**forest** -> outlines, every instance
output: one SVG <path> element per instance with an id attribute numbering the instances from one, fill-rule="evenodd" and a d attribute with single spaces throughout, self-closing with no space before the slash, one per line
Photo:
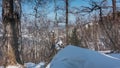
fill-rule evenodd
<path id="1" fill-rule="evenodd" d="M 18 64 L 22 66 L 21 68 L 25 68 L 23 63 L 31 62 L 36 63 L 36 64 L 40 62 L 45 62 L 45 66 L 47 66 L 51 61 L 56 54 L 62 49 L 69 45 L 73 45 L 82 48 L 89 49 L 95 51 L 109 51 L 109 53 L 120 53 L 120 0 L 0 0 L 0 52 L 0 66 L 5 66 L 5 68 L 10 65 L 18 65 Z"/>

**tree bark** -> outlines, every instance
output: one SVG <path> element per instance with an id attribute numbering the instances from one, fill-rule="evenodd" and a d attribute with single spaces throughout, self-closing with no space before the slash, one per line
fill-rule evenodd
<path id="1" fill-rule="evenodd" d="M 66 45 L 68 45 L 69 44 L 68 39 L 68 0 L 66 0 Z"/>
<path id="2" fill-rule="evenodd" d="M 112 4 L 113 10 L 113 20 L 117 19 L 116 18 L 116 0 L 112 0 Z"/>
<path id="3" fill-rule="evenodd" d="M 22 64 L 21 63 L 21 62 L 18 49 L 18 41 L 19 31 L 18 24 L 19 26 L 18 21 L 20 24 L 20 19 L 18 14 L 14 11 L 14 0 L 3 0 L 2 3 L 3 4 L 2 11 L 2 17 L 4 29 L 4 37 L 5 35 L 4 39 L 5 37 L 4 45 L 6 49 L 6 65 L 14 65 L 18 63 Z"/>

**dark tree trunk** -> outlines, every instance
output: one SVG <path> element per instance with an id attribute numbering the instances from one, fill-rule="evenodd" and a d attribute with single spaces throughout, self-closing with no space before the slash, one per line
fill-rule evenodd
<path id="1" fill-rule="evenodd" d="M 112 4 L 113 10 L 113 20 L 117 19 L 116 18 L 116 0 L 112 0 Z"/>
<path id="2" fill-rule="evenodd" d="M 68 0 L 66 0 L 66 45 L 68 45 L 69 44 L 68 39 L 69 39 L 68 36 Z"/>
<path id="3" fill-rule="evenodd" d="M 14 1 L 12 0 L 3 0 L 2 3 L 3 1 L 2 5 L 3 3 L 2 12 L 2 17 L 4 29 L 4 37 L 5 35 L 4 39 L 5 37 L 4 45 L 6 49 L 6 55 L 5 53 L 6 57 L 6 64 L 9 65 L 14 65 L 18 63 L 22 64 L 21 63 L 21 62 L 18 49 L 18 40 L 19 30 L 18 25 L 19 27 L 18 22 L 20 23 L 20 19 L 18 14 L 14 11 Z"/>
<path id="4" fill-rule="evenodd" d="M 21 0 L 14 0 L 14 15 L 13 13 L 15 25 L 12 27 L 14 27 L 14 31 L 15 41 L 14 39 L 15 43 L 15 53 L 16 61 L 21 64 L 23 64 L 23 61 L 21 61 L 22 59 L 22 55 L 20 58 L 21 53 L 20 55 L 20 52 L 21 50 L 22 52 L 21 48 L 22 49 L 22 45 L 21 47 L 20 51 L 17 49 L 19 49 L 20 45 L 21 41 L 20 43 L 21 39 L 21 33 L 20 35 L 21 31 L 20 33 L 21 25 L 21 20 L 20 22 L 21 18 L 21 2 L 20 4 Z"/>

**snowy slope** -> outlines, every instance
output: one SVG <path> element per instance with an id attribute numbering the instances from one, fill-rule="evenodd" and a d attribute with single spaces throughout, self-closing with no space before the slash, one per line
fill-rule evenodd
<path id="1" fill-rule="evenodd" d="M 86 49 L 81 48 L 73 46 L 69 45 L 71 46 L 68 46 L 59 52 L 53 59 L 50 64 L 50 68 L 120 68 L 120 59 L 104 54 L 97 52 Z"/>
<path id="2" fill-rule="evenodd" d="M 119 54 L 115 53 L 117 54 L 109 54 L 109 55 L 117 58 L 120 59 L 120 54 L 118 53 Z"/>

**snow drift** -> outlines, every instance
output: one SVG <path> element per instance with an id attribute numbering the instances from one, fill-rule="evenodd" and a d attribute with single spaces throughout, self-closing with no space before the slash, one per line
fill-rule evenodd
<path id="1" fill-rule="evenodd" d="M 37 64 L 30 62 L 26 63 L 25 64 L 25 68 L 45 68 L 45 63 L 43 62 L 41 62 Z"/>
<path id="2" fill-rule="evenodd" d="M 50 68 L 120 68 L 120 59 L 104 54 L 94 51 L 78 47 L 72 46 L 70 46 L 72 45 L 68 46 L 60 51 L 59 52 L 53 59 L 50 64 Z"/>

